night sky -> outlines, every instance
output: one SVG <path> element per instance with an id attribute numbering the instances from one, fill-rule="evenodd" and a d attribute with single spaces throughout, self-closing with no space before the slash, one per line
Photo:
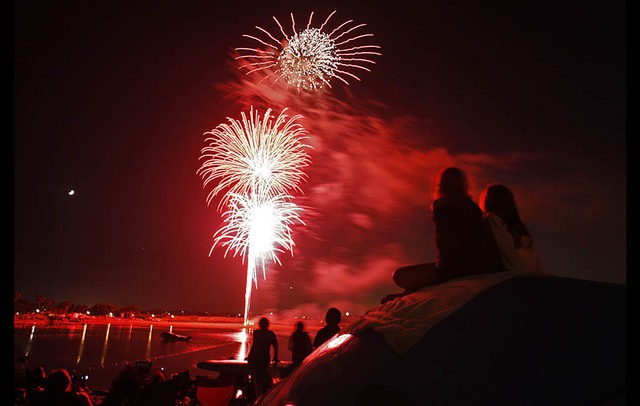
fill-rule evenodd
<path id="1" fill-rule="evenodd" d="M 197 174 L 206 132 L 254 107 L 303 115 L 301 123 L 309 133 L 311 165 L 295 201 L 304 208 L 304 223 L 294 228 L 295 252 L 278 255 L 283 265 L 272 265 L 253 291 L 252 312 L 322 315 L 330 305 L 358 314 L 379 303 L 380 298 L 396 290 L 390 275 L 397 266 L 435 260 L 432 222 L 428 211 L 435 174 L 445 166 L 457 165 L 469 174 L 474 199 L 487 183 L 501 182 L 513 189 L 522 217 L 535 238 L 544 268 L 549 274 L 626 284 L 626 1 L 424 1 L 421 10 L 389 1 L 137 1 L 58 1 L 14 0 L 13 271 L 15 292 L 34 302 L 39 293 L 56 300 L 91 305 L 96 303 L 217 312 L 243 312 L 246 263 L 217 249 L 209 256 L 214 234 L 222 222 L 216 200 L 208 207 L 202 180 Z M 298 28 L 305 26 L 312 11 L 316 28 L 334 9 L 333 24 L 353 20 L 374 36 L 365 42 L 383 47 L 370 72 L 358 71 L 360 81 L 338 82 L 316 94 L 299 94 L 272 86 L 255 75 L 242 75 L 232 54 L 235 47 L 256 46 L 242 34 L 256 34 L 259 25 L 281 39 L 274 15 L 291 34 L 291 12 Z"/>

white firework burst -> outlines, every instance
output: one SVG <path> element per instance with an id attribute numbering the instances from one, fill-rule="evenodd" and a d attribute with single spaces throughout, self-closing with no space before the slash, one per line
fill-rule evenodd
<path id="1" fill-rule="evenodd" d="M 203 177 L 205 187 L 218 180 L 217 185 L 212 189 L 207 198 L 207 204 L 224 189 L 229 189 L 228 193 L 220 200 L 219 209 L 225 205 L 232 193 L 284 194 L 292 190 L 300 190 L 299 183 L 307 177 L 303 170 L 310 164 L 310 159 L 305 150 L 309 146 L 301 142 L 307 138 L 305 129 L 296 121 L 303 116 L 297 115 L 287 119 L 286 108 L 274 119 L 269 108 L 262 117 L 252 106 L 248 117 L 242 112 L 242 121 L 228 118 L 229 124 L 221 124 L 207 134 L 212 136 L 206 139 L 208 145 L 201 150 L 203 162 L 197 173 Z"/>
<path id="2" fill-rule="evenodd" d="M 241 121 L 228 118 L 229 124 L 221 124 L 207 134 L 212 136 L 206 139 L 208 145 L 202 149 L 203 163 L 196 173 L 203 177 L 204 187 L 215 184 L 207 198 L 207 203 L 211 204 L 212 198 L 227 189 L 218 206 L 219 211 L 225 206 L 227 210 L 222 213 L 225 225 L 214 234 L 214 242 L 210 252 L 217 246 L 225 247 L 225 257 L 231 249 L 235 255 L 241 255 L 243 260 L 247 259 L 244 322 L 247 326 L 253 280 L 257 288 L 256 269 L 257 263 L 261 262 L 265 278 L 265 261 L 269 259 L 280 264 L 277 254 L 289 250 L 293 256 L 293 245 L 291 226 L 297 221 L 301 222 L 299 214 L 303 210 L 290 201 L 294 198 L 287 193 L 292 190 L 300 190 L 299 183 L 307 177 L 303 170 L 309 164 L 310 159 L 301 140 L 306 138 L 306 131 L 297 121 L 300 115 L 287 119 L 286 108 L 274 119 L 269 108 L 262 117 L 252 106 L 248 118 L 243 111 Z"/>
<path id="3" fill-rule="evenodd" d="M 286 195 L 261 195 L 253 193 L 247 195 L 232 193 L 230 197 L 228 208 L 222 215 L 225 224 L 214 234 L 214 242 L 211 251 L 218 245 L 225 248 L 224 257 L 228 255 L 229 251 L 233 251 L 233 256 L 240 255 L 244 259 L 248 257 L 262 260 L 264 273 L 264 261 L 269 259 L 276 263 L 280 264 L 278 254 L 289 250 L 293 256 L 292 226 L 297 222 L 304 224 L 300 217 L 301 208 L 292 202 L 293 197 Z M 255 281 L 255 272 L 252 277 Z"/>
<path id="4" fill-rule="evenodd" d="M 283 36 L 282 40 L 278 40 L 266 29 L 256 26 L 266 37 L 262 38 L 250 35 L 242 35 L 256 41 L 264 47 L 252 48 L 241 47 L 235 49 L 240 53 L 235 59 L 246 62 L 238 68 L 247 70 L 246 75 L 256 72 L 266 73 L 264 79 L 273 77 L 272 84 L 281 79 L 297 90 L 315 91 L 325 86 L 330 87 L 333 77 L 347 85 L 349 78 L 361 80 L 354 72 L 363 71 L 371 72 L 368 66 L 374 65 L 375 61 L 369 58 L 381 55 L 380 46 L 362 43 L 366 39 L 374 35 L 370 33 L 359 33 L 366 24 L 354 24 L 352 20 L 346 21 L 330 31 L 325 28 L 336 11 L 333 11 L 319 28 L 311 27 L 314 12 L 311 12 L 306 28 L 297 31 L 293 14 L 291 12 L 292 36 L 287 35 L 279 21 L 273 17 Z"/>
<path id="5" fill-rule="evenodd" d="M 266 279 L 266 272 L 265 261 L 269 259 L 281 265 L 277 254 L 287 251 L 293 252 L 292 225 L 297 222 L 304 224 L 300 217 L 301 209 L 291 201 L 294 197 L 285 195 L 263 195 L 252 193 L 248 195 L 231 193 L 228 208 L 223 214 L 225 225 L 214 234 L 214 242 L 211 251 L 218 245 L 226 248 L 224 257 L 232 250 L 234 257 L 241 254 L 243 262 L 247 259 L 247 268 L 245 292 L 244 324 L 247 324 L 251 298 L 252 282 L 257 286 L 257 266 L 261 266 L 264 278 Z"/>

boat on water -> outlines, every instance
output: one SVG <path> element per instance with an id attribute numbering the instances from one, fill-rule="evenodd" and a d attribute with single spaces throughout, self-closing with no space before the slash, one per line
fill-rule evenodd
<path id="1" fill-rule="evenodd" d="M 178 334 L 171 332 L 165 331 L 160 333 L 161 337 L 164 341 L 189 341 L 191 338 L 191 336 L 187 336 Z"/>

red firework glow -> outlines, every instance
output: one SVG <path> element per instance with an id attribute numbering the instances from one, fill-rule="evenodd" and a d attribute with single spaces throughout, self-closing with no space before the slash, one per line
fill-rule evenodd
<path id="1" fill-rule="evenodd" d="M 301 209 L 292 202 L 293 197 L 285 194 L 289 189 L 301 190 L 298 183 L 306 177 L 302 169 L 309 165 L 309 156 L 303 149 L 308 146 L 301 143 L 305 133 L 304 128 L 295 121 L 301 116 L 295 116 L 287 121 L 284 108 L 274 122 L 269 108 L 263 118 L 251 108 L 249 118 L 242 112 L 242 122 L 229 118 L 230 125 L 221 124 L 208 134 L 213 135 L 206 140 L 210 145 L 202 149 L 202 156 L 205 160 L 197 173 L 203 177 L 205 187 L 215 180 L 219 182 L 208 195 L 208 203 L 223 190 L 230 189 L 219 203 L 218 208 L 227 207 L 223 214 L 225 225 L 216 232 L 211 250 L 218 244 L 226 248 L 225 257 L 230 250 L 234 250 L 234 256 L 238 254 L 247 259 L 247 269 L 244 316 L 244 324 L 247 324 L 251 298 L 252 280 L 257 286 L 256 269 L 257 263 L 261 260 L 263 273 L 266 280 L 265 259 L 280 263 L 276 253 L 287 250 L 293 253 L 292 225 L 300 221 L 299 214 Z"/>

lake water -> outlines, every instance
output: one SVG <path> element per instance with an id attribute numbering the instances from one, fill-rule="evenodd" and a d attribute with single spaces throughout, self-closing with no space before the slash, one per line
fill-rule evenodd
<path id="1" fill-rule="evenodd" d="M 93 390 L 108 390 L 111 382 L 127 363 L 132 363 L 137 360 L 148 359 L 152 361 L 153 368 L 163 368 L 166 375 L 189 369 L 192 377 L 196 375 L 211 375 L 213 372 L 197 369 L 196 362 L 212 359 L 244 359 L 248 352 L 248 339 L 252 330 L 248 329 L 245 333 L 242 324 L 220 323 L 209 323 L 205 325 L 173 327 L 146 325 L 142 326 L 98 324 L 94 325 L 36 326 L 14 326 L 14 372 L 18 383 L 24 374 L 24 364 L 17 359 L 28 353 L 28 369 L 43 365 L 47 373 L 56 368 L 66 368 L 70 371 L 74 370 L 81 375 L 88 375 L 87 385 Z M 292 328 L 274 328 L 279 342 L 279 358 L 284 361 L 290 361 L 290 353 L 287 349 L 287 344 Z M 161 339 L 160 334 L 163 330 L 193 337 L 187 342 L 167 342 Z M 313 339 L 317 329 L 308 330 Z"/>

